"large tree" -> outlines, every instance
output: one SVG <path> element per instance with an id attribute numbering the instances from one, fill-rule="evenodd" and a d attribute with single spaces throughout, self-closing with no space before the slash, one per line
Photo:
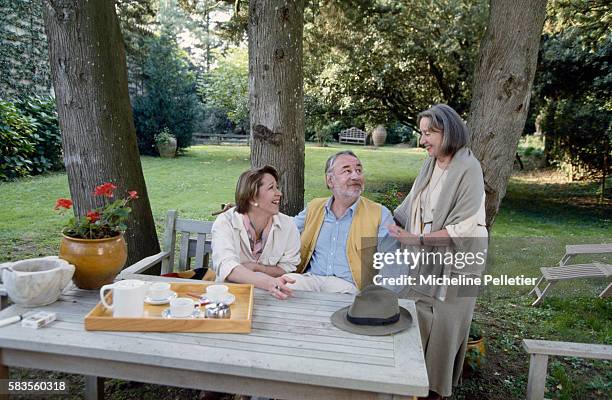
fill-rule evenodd
<path id="1" fill-rule="evenodd" d="M 524 127 L 528 111 L 532 86 L 536 68 L 540 38 L 546 14 L 546 0 L 491 0 L 489 17 L 485 35 L 482 41 L 474 75 L 473 96 L 468 123 L 471 133 L 472 148 L 476 156 L 481 162 L 485 179 L 487 226 L 491 227 L 499 210 L 499 206 L 506 192 L 507 184 L 511 174 L 519 139 Z"/>
<path id="2" fill-rule="evenodd" d="M 71 194 L 77 215 L 84 215 L 89 209 L 100 205 L 92 193 L 95 186 L 107 180 L 118 185 L 118 191 L 137 190 L 140 197 L 134 204 L 126 236 L 128 247 L 128 264 L 160 251 L 138 152 L 135 132 L 128 92 L 124 45 L 113 1 L 103 0 L 43 0 L 45 25 L 49 46 L 49 55 L 63 145 L 65 162 Z"/>
<path id="3" fill-rule="evenodd" d="M 296 215 L 303 207 L 304 177 L 304 122 L 302 49 L 304 0 L 250 0 L 249 5 L 248 39 L 249 43 L 249 99 L 251 142 L 251 163 L 254 168 L 267 164 L 274 166 L 279 172 L 281 189 L 283 193 L 281 210 L 290 215 Z"/>

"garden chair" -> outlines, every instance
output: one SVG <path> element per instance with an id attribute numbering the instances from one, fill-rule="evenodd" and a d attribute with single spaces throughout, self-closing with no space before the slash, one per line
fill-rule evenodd
<path id="1" fill-rule="evenodd" d="M 559 356 L 612 360 L 612 346 L 608 345 L 596 344 L 564 342 L 524 339 L 523 344 L 524 349 L 530 356 L 530 360 L 526 400 L 542 400 L 544 396 L 547 371 L 548 357 L 552 355 Z"/>
<path id="2" fill-rule="evenodd" d="M 211 233 L 213 222 L 178 218 L 177 210 L 169 210 L 167 214 L 165 234 L 162 251 L 154 255 L 145 258 L 121 271 L 116 279 L 126 279 L 131 275 L 145 272 L 161 262 L 161 274 L 184 271 L 192 267 L 191 262 L 192 257 L 194 261 L 193 268 L 208 268 L 211 251 Z M 214 271 L 208 269 L 203 279 L 211 281 L 215 279 Z M 178 265 L 175 265 L 175 258 L 177 237 L 180 233 L 178 255 Z"/>
<path id="3" fill-rule="evenodd" d="M 551 287 L 560 281 L 582 278 L 599 278 L 610 279 L 612 276 L 612 265 L 596 262 L 577 264 L 568 264 L 572 258 L 578 255 L 593 254 L 601 254 L 612 253 L 612 242 L 605 244 L 597 244 L 567 245 L 565 254 L 557 267 L 540 267 L 542 275 L 534 287 L 528 295 L 535 294 L 537 299 L 532 303 L 532 306 L 539 305 Z M 612 295 L 612 282 L 600 293 L 599 297 L 603 298 Z M 542 290 L 539 286 L 543 283 L 546 285 Z"/>

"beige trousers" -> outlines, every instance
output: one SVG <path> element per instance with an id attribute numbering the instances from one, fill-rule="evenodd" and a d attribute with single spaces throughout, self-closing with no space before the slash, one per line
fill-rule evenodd
<path id="1" fill-rule="evenodd" d="M 416 304 L 417 314 L 423 347 L 425 354 L 425 359 L 431 390 L 445 397 L 450 397 L 452 393 L 452 387 L 457 385 L 461 376 L 464 357 L 466 352 L 469 329 L 473 314 L 476 297 L 457 297 L 457 286 L 449 286 L 446 302 L 417 293 L 411 289 L 406 295 L 402 293 L 401 297 L 413 299 Z"/>
<path id="2" fill-rule="evenodd" d="M 290 273 L 285 275 L 295 280 L 295 283 L 291 284 L 287 284 L 287 286 L 294 290 L 333 293 L 342 293 L 355 294 L 358 292 L 355 285 L 343 279 L 333 276 L 322 276 L 309 273 L 300 274 L 296 273 Z"/>

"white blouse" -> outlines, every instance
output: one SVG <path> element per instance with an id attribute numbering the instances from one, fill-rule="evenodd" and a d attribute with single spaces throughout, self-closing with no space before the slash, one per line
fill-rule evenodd
<path id="1" fill-rule="evenodd" d="M 217 276 L 217 281 L 224 281 L 234 268 L 243 263 L 250 262 L 257 262 L 264 265 L 277 266 L 283 269 L 288 273 L 296 270 L 300 260 L 300 236 L 296 226 L 291 217 L 281 213 L 274 215 L 272 225 L 266 243 L 258 260 L 254 259 L 251 250 L 247 231 L 244 225 L 242 216 L 233 208 L 217 216 L 212 228 L 212 257 L 213 269 Z"/>

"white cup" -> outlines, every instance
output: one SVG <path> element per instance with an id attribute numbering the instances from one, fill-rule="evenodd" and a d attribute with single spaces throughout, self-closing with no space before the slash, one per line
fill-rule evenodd
<path id="1" fill-rule="evenodd" d="M 206 296 L 210 301 L 215 302 L 219 302 L 228 292 L 228 287 L 225 285 L 211 285 L 206 288 Z"/>
<path id="2" fill-rule="evenodd" d="M 175 298 L 170 301 L 170 313 L 171 317 L 176 317 L 181 318 L 190 316 L 194 311 L 194 304 L 195 304 L 193 300 L 188 298 Z"/>
<path id="3" fill-rule="evenodd" d="M 146 293 L 146 285 L 144 281 L 138 280 L 123 280 L 108 285 L 104 285 L 100 290 L 100 295 L 102 304 L 113 312 L 113 317 L 141 317 L 144 312 L 144 300 Z M 110 289 L 113 293 L 113 303 L 109 305 L 106 301 L 104 292 Z"/>
<path id="4" fill-rule="evenodd" d="M 171 284 L 166 282 L 155 282 L 150 285 L 148 291 L 148 295 L 150 299 L 155 300 L 165 300 L 169 296 L 170 292 Z"/>

